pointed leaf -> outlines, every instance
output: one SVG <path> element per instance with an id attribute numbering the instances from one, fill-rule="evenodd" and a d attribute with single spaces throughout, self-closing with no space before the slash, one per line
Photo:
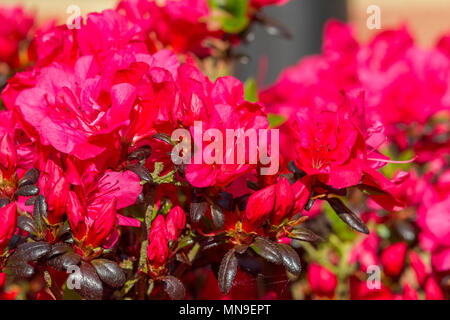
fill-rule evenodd
<path id="1" fill-rule="evenodd" d="M 297 252 L 290 246 L 286 244 L 279 243 L 278 245 L 278 249 L 281 255 L 283 263 L 286 268 L 289 272 L 295 276 L 299 276 L 301 272 L 301 263 L 300 258 Z"/>
<path id="2" fill-rule="evenodd" d="M 16 193 L 17 196 L 26 196 L 24 197 L 30 196 L 34 196 L 38 194 L 39 193 L 39 189 L 37 186 L 33 185 L 24 185 L 17 190 Z"/>
<path id="3" fill-rule="evenodd" d="M 233 211 L 233 195 L 227 192 L 221 192 L 219 195 L 219 199 L 217 200 L 217 204 L 221 206 L 223 208 L 228 211 Z"/>
<path id="4" fill-rule="evenodd" d="M 126 167 L 126 169 L 135 173 L 142 181 L 147 181 L 145 182 L 151 183 L 153 182 L 153 178 L 152 178 L 151 174 L 147 168 L 141 165 L 136 163 L 137 164 L 131 164 Z"/>
<path id="5" fill-rule="evenodd" d="M 177 278 L 169 275 L 170 276 L 165 276 L 162 280 L 164 284 L 164 289 L 165 291 L 169 296 L 172 300 L 179 300 L 184 299 L 185 295 L 185 288 L 181 281 Z"/>
<path id="6" fill-rule="evenodd" d="M 159 140 L 168 144 L 173 145 L 174 145 L 174 142 L 172 141 L 170 136 L 164 133 L 157 133 L 151 137 L 155 138 L 153 139 Z"/>
<path id="7" fill-rule="evenodd" d="M 208 205 L 209 204 L 205 201 L 200 201 L 202 202 L 192 202 L 190 208 L 190 214 L 192 221 L 196 223 L 200 221 L 201 218 L 205 215 Z"/>
<path id="8" fill-rule="evenodd" d="M 70 267 L 75 266 L 79 264 L 81 260 L 81 256 L 74 252 L 68 252 L 60 255 L 56 255 L 46 261 L 48 265 L 56 270 L 61 271 L 67 271 Z"/>
<path id="9" fill-rule="evenodd" d="M 128 160 L 139 160 L 139 161 L 147 159 L 151 154 L 152 153 L 152 149 L 150 145 L 145 145 L 135 150 L 128 155 Z"/>
<path id="10" fill-rule="evenodd" d="M 344 204 L 340 199 L 336 198 L 330 198 L 326 200 L 337 214 L 340 219 L 353 229 L 357 231 L 365 234 L 369 234 L 369 230 L 362 220 L 354 213 L 347 207 Z"/>
<path id="11" fill-rule="evenodd" d="M 261 237 L 257 237 L 253 243 L 252 242 L 251 248 L 259 255 L 268 261 L 275 264 L 281 264 L 282 262 L 282 258 L 277 246 L 276 243 L 273 242 L 265 238 Z"/>
<path id="12" fill-rule="evenodd" d="M 304 228 L 296 228 L 290 231 L 291 235 L 288 237 L 298 240 L 302 241 L 313 242 L 322 241 L 323 239 L 312 231 L 308 229 Z"/>
<path id="13" fill-rule="evenodd" d="M 24 231 L 28 232 L 34 235 L 35 235 L 38 233 L 37 228 L 35 223 L 31 218 L 24 216 L 19 216 L 17 219 L 17 227 Z"/>
<path id="14" fill-rule="evenodd" d="M 28 171 L 25 174 L 19 182 L 19 187 L 21 187 L 27 185 L 32 185 L 37 183 L 40 175 L 39 170 L 33 168 Z"/>
<path id="15" fill-rule="evenodd" d="M 224 294 L 228 294 L 232 286 L 232 284 L 237 272 L 238 261 L 235 255 L 235 249 L 230 249 L 225 255 L 222 260 L 220 266 L 218 276 L 218 281 L 220 290 Z"/>
<path id="16" fill-rule="evenodd" d="M 225 217 L 221 207 L 220 207 L 217 205 L 212 205 L 211 208 L 211 214 L 214 225 L 219 229 L 223 227 L 225 221 Z"/>
<path id="17" fill-rule="evenodd" d="M 87 299 L 92 300 L 100 300 L 103 295 L 103 288 L 102 283 L 99 277 L 96 272 L 95 268 L 86 262 L 82 262 L 79 272 L 73 274 L 74 280 L 80 284 L 80 289 L 75 288 L 78 294 Z"/>

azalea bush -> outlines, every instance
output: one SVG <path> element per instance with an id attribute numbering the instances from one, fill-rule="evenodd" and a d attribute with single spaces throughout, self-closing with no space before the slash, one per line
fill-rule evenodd
<path id="1" fill-rule="evenodd" d="M 291 33 L 264 13 L 264 6 L 285 4 L 287 0 L 193 0 L 179 1 L 121 0 L 115 8 L 79 17 L 80 28 L 51 22 L 36 25 L 34 15 L 18 7 L 0 8 L 0 17 L 9 22 L 0 26 L 0 72 L 5 81 L 1 91 L 0 125 L 0 299 L 370 299 L 446 299 L 450 295 L 450 36 L 445 36 L 432 48 L 420 48 L 406 28 L 384 30 L 367 43 L 358 42 L 353 27 L 333 19 L 325 25 L 322 53 L 301 59 L 297 65 L 285 69 L 274 84 L 260 89 L 252 78 L 242 83 L 231 75 L 235 65 L 245 60 L 245 45 L 256 24 L 261 24 L 273 34 L 288 38 Z"/>

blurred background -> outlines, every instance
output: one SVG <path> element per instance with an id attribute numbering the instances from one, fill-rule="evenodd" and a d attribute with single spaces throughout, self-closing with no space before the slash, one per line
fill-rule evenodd
<path id="1" fill-rule="evenodd" d="M 289 29 L 294 36 L 290 41 L 268 35 L 261 26 L 255 28 L 255 40 L 238 51 L 253 58 L 247 65 L 237 65 L 236 76 L 243 80 L 258 73 L 260 61 L 267 60 L 266 84 L 273 82 L 283 68 L 296 63 L 301 57 L 319 52 L 321 45 L 321 36 L 324 23 L 332 17 L 351 22 L 356 28 L 358 37 L 365 41 L 380 30 L 369 30 L 366 25 L 368 17 L 367 8 L 371 5 L 378 5 L 381 10 L 381 30 L 407 24 L 419 43 L 424 46 L 432 46 L 440 35 L 450 30 L 450 0 L 302 0 L 291 0 L 287 5 L 280 7 L 271 7 L 264 11 L 268 16 L 281 22 Z M 0 4 L 21 4 L 36 11 L 40 21 L 55 18 L 64 22 L 70 14 L 65 11 L 69 5 L 79 5 L 82 15 L 92 12 L 115 6 L 116 0 L 0 0 Z"/>

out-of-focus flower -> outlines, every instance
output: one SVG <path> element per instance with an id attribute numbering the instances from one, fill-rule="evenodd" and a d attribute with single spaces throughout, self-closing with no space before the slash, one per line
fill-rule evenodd
<path id="1" fill-rule="evenodd" d="M 326 268 L 320 265 L 315 263 L 311 263 L 308 268 L 307 275 L 308 282 L 310 286 L 312 291 L 316 294 L 321 297 L 325 297 L 332 298 L 334 295 L 337 284 L 337 278 L 335 274 L 334 274 Z"/>
<path id="2" fill-rule="evenodd" d="M 410 250 L 409 255 L 409 259 L 410 265 L 414 271 L 416 276 L 417 281 L 421 286 L 424 284 L 429 272 L 427 266 L 416 252 Z"/>
<path id="3" fill-rule="evenodd" d="M 407 244 L 403 242 L 392 244 L 385 248 L 381 253 L 380 259 L 382 264 L 384 273 L 390 276 L 398 276 L 401 272 L 405 264 L 406 252 L 407 248 Z"/>
<path id="4" fill-rule="evenodd" d="M 34 23 L 34 17 L 31 13 L 27 12 L 20 6 L 9 7 L 7 6 L 0 6 L 0 20 L 2 24 L 0 28 L 0 63 L 6 63 L 12 68 L 16 68 L 20 66 L 19 54 L 21 43 L 26 40 Z"/>

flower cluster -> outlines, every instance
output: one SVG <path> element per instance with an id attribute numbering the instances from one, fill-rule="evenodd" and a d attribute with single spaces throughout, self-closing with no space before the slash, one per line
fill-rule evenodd
<path id="1" fill-rule="evenodd" d="M 442 299 L 448 294 L 449 258 L 448 244 L 449 228 L 448 178 L 450 170 L 449 133 L 450 106 L 449 101 L 450 59 L 446 44 L 449 37 L 443 37 L 433 49 L 423 49 L 417 46 L 406 28 L 382 31 L 366 44 L 358 43 L 351 27 L 338 21 L 329 21 L 325 27 L 322 54 L 301 59 L 298 64 L 285 70 L 276 83 L 261 93 L 261 101 L 266 104 L 267 110 L 281 118 L 281 141 L 287 146 L 295 135 L 296 155 L 288 152 L 284 155 L 317 181 L 339 189 L 360 183 L 358 189 L 369 195 L 370 199 L 366 204 L 361 204 L 357 192 L 351 195 L 352 204 L 358 206 L 362 219 L 369 227 L 370 234 L 365 239 L 348 234 L 331 218 L 333 230 L 338 234 L 328 235 L 330 243 L 317 246 L 304 246 L 312 263 L 308 268 L 307 277 L 308 285 L 304 285 L 303 294 L 312 297 L 364 299 Z M 365 108 L 358 108 L 357 100 L 352 104 L 355 108 L 344 107 L 342 93 L 353 94 Z M 318 216 L 313 226 L 326 238 L 329 232 L 324 226 L 324 216 Z M 379 280 L 371 284 L 366 275 L 370 273 Z M 321 209 L 328 213 L 331 208 L 324 204 Z M 401 161 L 390 160 L 384 155 L 389 155 Z M 412 269 L 416 277 L 408 276 Z M 391 163 L 401 164 L 396 169 Z"/>

